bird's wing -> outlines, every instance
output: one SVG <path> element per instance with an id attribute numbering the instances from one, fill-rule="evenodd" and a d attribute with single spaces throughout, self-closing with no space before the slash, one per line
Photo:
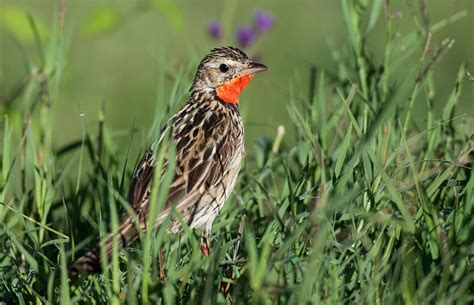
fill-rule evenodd
<path id="1" fill-rule="evenodd" d="M 147 195 L 150 190 L 151 181 L 153 174 L 154 170 L 154 158 L 153 151 L 150 147 L 145 153 L 138 165 L 133 176 L 129 193 L 128 201 L 136 211 L 140 203 Z"/>

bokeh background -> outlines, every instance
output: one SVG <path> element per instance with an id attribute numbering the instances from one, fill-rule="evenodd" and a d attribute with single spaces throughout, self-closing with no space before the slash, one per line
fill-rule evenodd
<path id="1" fill-rule="evenodd" d="M 64 1 L 64 30 L 68 39 L 64 75 L 54 113 L 54 145 L 58 147 L 81 137 L 84 127 L 93 133 L 102 106 L 105 101 L 106 125 L 119 133 L 133 128 L 146 129 L 151 126 L 157 105 L 165 110 L 174 81 L 171 70 L 182 71 L 189 85 L 199 60 L 213 47 L 221 45 L 240 45 L 235 37 L 239 27 L 255 25 L 255 14 L 261 10 L 272 17 L 273 25 L 263 32 L 245 49 L 251 57 L 255 57 L 270 67 L 270 72 L 258 76 L 244 92 L 240 102 L 247 129 L 247 148 L 257 137 L 274 135 L 278 125 L 290 123 L 287 111 L 291 96 L 308 98 L 308 80 L 311 68 L 324 69 L 328 75 L 338 73 L 337 52 L 348 52 L 345 48 L 347 35 L 338 1 L 331 0 L 309 1 L 176 1 L 165 0 L 115 1 Z M 62 1 L 32 0 L 3 1 L 0 5 L 0 102 L 3 108 L 30 74 L 26 61 L 29 55 L 34 65 L 40 60 L 36 43 L 30 27 L 28 16 L 33 18 L 43 43 L 48 43 Z M 454 21 L 432 36 L 434 46 L 449 37 L 456 41 L 435 67 L 436 96 L 435 107 L 440 113 L 451 90 L 460 64 L 467 61 L 471 72 L 474 55 L 474 39 L 473 0 L 434 0 L 426 2 L 430 18 L 429 23 L 434 24 L 452 16 Z M 415 31 L 420 25 L 413 21 L 413 15 L 419 14 L 419 1 L 390 1 L 391 14 L 396 14 L 396 29 L 402 36 Z M 386 16 L 381 16 L 370 35 L 371 55 L 380 63 L 384 52 Z M 456 112 L 474 114 L 473 85 L 469 83 L 464 89 Z M 212 38 L 207 29 L 211 22 L 216 22 L 221 32 L 219 39 Z M 156 92 L 164 70 L 167 71 L 164 81 L 165 92 Z M 185 90 L 180 90 L 182 103 L 186 100 Z M 414 69 L 418 63 L 414 62 L 405 69 Z M 129 133 L 125 132 L 124 141 L 128 141 Z M 422 119 L 425 111 L 418 111 Z M 8 109 L 14 113 L 15 106 Z"/>

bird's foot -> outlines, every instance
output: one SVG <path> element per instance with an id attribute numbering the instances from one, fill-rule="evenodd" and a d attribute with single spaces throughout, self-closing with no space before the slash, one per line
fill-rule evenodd
<path id="1" fill-rule="evenodd" d="M 162 284 L 165 284 L 167 280 L 167 276 L 164 270 L 164 261 L 163 248 L 160 248 L 159 255 L 159 277 L 160 277 L 159 279 Z"/>
<path id="2" fill-rule="evenodd" d="M 159 279 L 161 284 L 165 284 L 167 280 L 167 277 L 166 273 L 162 270 L 160 270 Z"/>
<path id="3" fill-rule="evenodd" d="M 210 249 L 208 236 L 202 236 L 201 239 L 200 249 L 202 254 L 205 256 L 209 256 L 210 254 Z"/>

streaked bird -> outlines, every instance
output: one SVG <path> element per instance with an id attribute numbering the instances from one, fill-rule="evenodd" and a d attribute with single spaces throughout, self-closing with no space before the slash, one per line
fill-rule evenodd
<path id="1" fill-rule="evenodd" d="M 194 77 L 187 103 L 170 120 L 162 132 L 161 140 L 164 134 L 169 134 L 176 149 L 176 159 L 174 177 L 170 186 L 164 208 L 156 217 L 155 227 L 164 222 L 170 213 L 177 213 L 180 217 L 173 217 L 167 229 L 172 233 L 178 233 L 182 230 L 179 218 L 185 221 L 191 228 L 203 228 L 203 235 L 201 241 L 201 250 L 204 255 L 209 255 L 209 236 L 214 220 L 235 186 L 244 152 L 244 130 L 238 104 L 240 94 L 256 73 L 268 70 L 265 65 L 251 61 L 244 52 L 234 47 L 221 47 L 213 49 L 201 62 Z M 152 148 L 160 145 L 153 145 L 146 152 L 139 163 L 132 179 L 128 200 L 138 216 L 138 225 L 129 217 L 124 218 L 117 232 L 111 233 L 101 242 L 110 258 L 112 250 L 112 238 L 118 234 L 119 244 L 124 247 L 129 245 L 138 238 L 138 231 L 146 229 L 155 164 L 155 153 Z M 71 277 L 83 272 L 101 272 L 100 249 L 97 245 L 94 250 L 89 251 L 75 261 L 70 270 Z"/>

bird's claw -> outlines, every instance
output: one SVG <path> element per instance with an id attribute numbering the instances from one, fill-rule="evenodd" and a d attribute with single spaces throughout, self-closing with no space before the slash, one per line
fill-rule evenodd
<path id="1" fill-rule="evenodd" d="M 208 237 L 202 236 L 201 239 L 200 249 L 202 254 L 205 256 L 209 256 L 210 254 L 210 248 L 208 240 Z"/>

